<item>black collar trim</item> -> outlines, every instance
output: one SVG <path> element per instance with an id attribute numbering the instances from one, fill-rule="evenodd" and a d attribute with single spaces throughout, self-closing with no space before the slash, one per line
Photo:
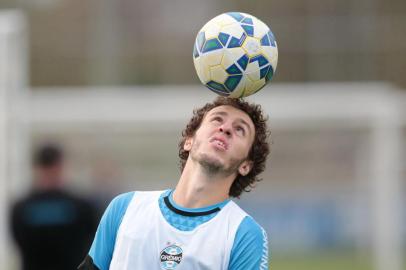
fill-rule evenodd
<path id="1" fill-rule="evenodd" d="M 220 208 L 218 207 L 215 208 L 207 211 L 199 212 L 189 212 L 181 210 L 172 205 L 169 199 L 169 195 L 164 197 L 164 202 L 167 207 L 172 211 L 180 215 L 193 217 L 209 215 L 214 213 L 220 211 Z"/>

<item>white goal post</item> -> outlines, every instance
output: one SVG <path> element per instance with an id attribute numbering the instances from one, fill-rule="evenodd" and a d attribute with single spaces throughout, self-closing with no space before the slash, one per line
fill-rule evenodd
<path id="1" fill-rule="evenodd" d="M 0 13 L 0 218 L 0 264 L 5 266 L 9 260 L 8 253 L 10 249 L 9 245 L 8 228 L 8 209 L 10 201 L 9 182 L 12 175 L 10 169 L 18 163 L 15 158 L 18 158 L 17 149 L 13 147 L 13 143 L 18 142 L 17 137 L 11 138 L 18 133 L 13 129 L 19 125 L 19 121 L 15 121 L 14 107 L 10 101 L 17 99 L 26 90 L 28 77 L 27 66 L 28 59 L 27 54 L 27 27 L 25 17 L 22 12 L 15 10 L 1 10 Z"/>

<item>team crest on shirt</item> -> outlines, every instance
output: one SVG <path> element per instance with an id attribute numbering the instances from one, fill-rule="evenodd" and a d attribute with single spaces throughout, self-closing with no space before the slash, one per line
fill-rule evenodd
<path id="1" fill-rule="evenodd" d="M 165 270 L 174 270 L 180 263 L 182 259 L 182 256 L 183 252 L 181 248 L 179 246 L 172 244 L 163 249 L 160 254 L 160 260 L 161 268 Z"/>

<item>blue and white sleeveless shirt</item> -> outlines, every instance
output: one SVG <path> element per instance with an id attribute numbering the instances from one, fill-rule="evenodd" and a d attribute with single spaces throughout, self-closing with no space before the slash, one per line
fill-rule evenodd
<path id="1" fill-rule="evenodd" d="M 268 262 L 268 241 L 266 231 L 231 200 L 207 207 L 194 209 L 184 208 L 176 204 L 173 199 L 171 190 L 166 191 L 142 192 L 132 192 L 119 195 L 110 203 L 101 220 L 89 253 L 95 266 L 102 270 L 110 269 L 115 270 L 139 269 L 156 270 L 262 270 L 269 269 Z"/>

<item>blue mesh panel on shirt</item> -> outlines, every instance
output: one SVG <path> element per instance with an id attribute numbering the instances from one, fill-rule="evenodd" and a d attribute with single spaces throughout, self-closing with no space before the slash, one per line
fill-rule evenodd
<path id="1" fill-rule="evenodd" d="M 161 212 L 168 223 L 177 229 L 183 231 L 189 231 L 193 230 L 198 226 L 208 221 L 218 214 L 220 212 L 215 212 L 211 214 L 202 216 L 184 216 L 176 213 L 170 210 L 166 205 L 163 198 L 169 195 L 170 200 L 174 207 L 179 208 L 180 207 L 175 204 L 172 199 L 172 191 L 168 190 L 161 195 L 159 199 L 159 205 Z M 229 200 L 222 202 L 222 203 L 207 207 L 199 209 L 190 209 L 180 208 L 182 210 L 192 212 L 196 212 L 196 210 L 201 211 L 208 211 L 217 207 L 221 208 L 225 206 Z"/>

